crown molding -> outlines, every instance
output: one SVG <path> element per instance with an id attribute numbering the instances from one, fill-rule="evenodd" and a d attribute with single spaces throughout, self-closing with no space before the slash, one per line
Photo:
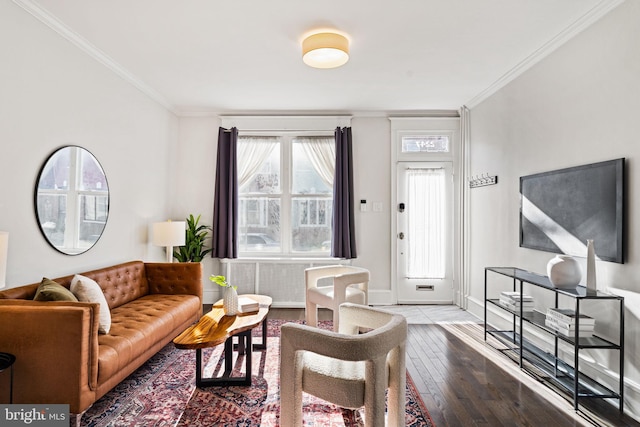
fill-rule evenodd
<path id="1" fill-rule="evenodd" d="M 346 127 L 351 126 L 352 115 L 320 115 L 316 116 L 304 115 L 293 116 L 287 115 L 220 115 L 221 126 L 226 128 L 235 127 L 245 130 L 254 131 L 317 131 L 333 130 L 337 127 Z"/>
<path id="2" fill-rule="evenodd" d="M 485 100 L 532 67 L 541 60 L 556 50 L 585 29 L 593 24 L 626 0 L 603 0 L 558 34 L 502 76 L 492 84 L 465 104 L 466 107 L 473 108 Z"/>
<path id="3" fill-rule="evenodd" d="M 81 50 L 112 71 L 127 82 L 134 86 L 148 97 L 173 113 L 177 116 L 177 109 L 164 97 L 118 63 L 112 58 L 73 30 L 45 9 L 31 0 L 11 0 L 17 5 L 53 30 L 61 36 L 69 41 Z"/>
<path id="4" fill-rule="evenodd" d="M 251 116 L 262 117 L 305 117 L 339 116 L 341 117 L 348 116 L 354 118 L 381 118 L 404 117 L 459 117 L 459 110 L 345 110 L 341 111 L 333 110 L 289 110 L 275 111 L 271 110 L 233 111 L 205 110 L 185 109 L 187 110 L 181 110 L 177 113 L 178 117 L 191 118 L 212 118 L 235 117 Z"/>

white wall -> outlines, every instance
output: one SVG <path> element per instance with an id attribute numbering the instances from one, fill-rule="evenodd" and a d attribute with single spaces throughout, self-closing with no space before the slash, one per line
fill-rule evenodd
<path id="1" fill-rule="evenodd" d="M 628 222 L 626 238 L 628 243 L 625 265 L 598 261 L 597 270 L 600 289 L 622 295 L 626 298 L 626 332 L 625 373 L 627 377 L 626 409 L 637 417 L 640 412 L 640 280 L 640 232 L 637 218 L 640 202 L 637 192 L 640 182 L 637 166 L 640 149 L 638 138 L 640 131 L 640 56 L 637 49 L 640 36 L 640 2 L 627 1 L 471 111 L 470 174 L 486 173 L 499 175 L 499 185 L 470 190 L 470 309 L 482 317 L 483 271 L 486 266 L 514 266 L 541 273 L 546 272 L 546 264 L 553 254 L 520 248 L 518 238 L 519 176 L 622 157 L 627 158 Z M 615 364 L 615 356 L 605 352 L 592 352 L 596 368 Z"/>
<path id="2" fill-rule="evenodd" d="M 172 188 L 171 211 L 173 218 L 187 218 L 191 213 L 195 216 L 201 215 L 200 224 L 211 226 L 213 219 L 213 210 L 218 132 L 221 120 L 217 117 L 181 117 L 179 123 L 179 134 L 178 147 L 172 167 L 172 174 L 175 184 Z M 219 261 L 208 256 L 203 261 L 203 278 L 204 302 L 213 303 L 219 298 L 220 287 L 207 279 L 211 275 L 225 274 L 221 271 Z"/>
<path id="3" fill-rule="evenodd" d="M 134 259 L 160 261 L 164 260 L 163 249 L 148 244 L 148 227 L 151 222 L 166 219 L 172 211 L 167 189 L 172 179 L 170 151 L 178 137 L 178 121 L 176 117 L 11 2 L 3 1 L 0 6 L 0 146 L 0 229 L 10 232 L 7 274 L 8 287 L 40 281 L 43 276 L 54 277 Z M 34 211 L 34 188 L 37 175 L 44 161 L 57 148 L 66 144 L 80 145 L 93 153 L 104 168 L 110 189 L 110 215 L 104 234 L 95 247 L 84 254 L 75 256 L 62 255 L 49 246 L 39 231 Z"/>
<path id="4" fill-rule="evenodd" d="M 354 168 L 354 201 L 356 212 L 356 247 L 358 256 L 351 264 L 369 269 L 371 274 L 370 291 L 370 303 L 387 304 L 396 302 L 389 299 L 391 288 L 391 237 L 390 233 L 391 221 L 391 142 L 390 123 L 387 117 L 355 117 L 352 121 Z M 373 212 L 373 202 L 382 202 L 383 212 Z M 368 209 L 365 213 L 360 211 L 360 199 L 366 199 Z"/>

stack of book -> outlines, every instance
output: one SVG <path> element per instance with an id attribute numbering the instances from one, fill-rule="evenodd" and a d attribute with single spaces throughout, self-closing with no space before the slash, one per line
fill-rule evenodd
<path id="1" fill-rule="evenodd" d="M 251 298 L 242 296 L 238 298 L 238 312 L 243 313 L 250 313 L 259 311 L 259 303 L 255 300 Z"/>
<path id="2" fill-rule="evenodd" d="M 558 308 L 548 308 L 547 311 L 545 321 L 545 325 L 563 336 L 571 337 L 575 337 L 576 327 L 576 315 L 575 310 Z M 595 324 L 595 319 L 589 316 L 580 313 L 578 336 L 581 337 L 592 337 Z"/>
<path id="3" fill-rule="evenodd" d="M 523 312 L 534 312 L 534 301 L 532 296 L 518 292 L 508 291 L 503 291 L 500 295 L 499 303 L 506 308 L 518 312 L 522 309 Z"/>

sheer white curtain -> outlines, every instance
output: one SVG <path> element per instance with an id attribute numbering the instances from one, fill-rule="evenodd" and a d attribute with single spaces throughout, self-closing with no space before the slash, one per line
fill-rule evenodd
<path id="1" fill-rule="evenodd" d="M 445 232 L 446 228 L 445 207 L 445 169 L 411 169 L 407 170 L 408 199 L 411 203 L 407 210 L 408 214 L 408 225 L 407 242 L 409 246 L 407 271 L 410 278 L 418 278 L 441 279 L 445 277 Z"/>
<path id="2" fill-rule="evenodd" d="M 238 187 L 241 188 L 253 178 L 258 172 L 266 159 L 270 156 L 278 141 L 278 137 L 238 137 L 238 144 L 237 156 L 238 166 Z"/>
<path id="3" fill-rule="evenodd" d="M 325 184 L 332 188 L 335 171 L 335 142 L 334 138 L 329 137 L 327 138 L 296 138 L 295 142 L 300 142 L 305 153 L 310 160 L 314 168 Z"/>

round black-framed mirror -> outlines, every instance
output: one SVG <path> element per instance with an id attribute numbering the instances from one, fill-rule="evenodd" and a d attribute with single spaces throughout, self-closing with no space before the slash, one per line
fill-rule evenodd
<path id="1" fill-rule="evenodd" d="M 103 168 L 93 154 L 81 147 L 70 145 L 56 149 L 45 161 L 37 177 L 34 200 L 36 218 L 43 236 L 54 249 L 66 255 L 79 255 L 91 249 L 100 238 L 106 225 L 109 213 L 109 189 Z"/>

